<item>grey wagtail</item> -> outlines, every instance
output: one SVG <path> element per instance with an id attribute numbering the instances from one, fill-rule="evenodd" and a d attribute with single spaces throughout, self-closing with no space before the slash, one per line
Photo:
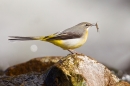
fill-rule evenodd
<path id="1" fill-rule="evenodd" d="M 37 40 L 49 42 L 55 45 L 60 47 L 65 50 L 67 50 L 73 54 L 75 52 L 72 50 L 81 46 L 86 42 L 88 35 L 88 31 L 91 26 L 96 26 L 97 28 L 97 32 L 99 28 L 98 27 L 97 22 L 96 24 L 92 24 L 87 22 L 82 22 L 72 27 L 60 32 L 58 32 L 48 36 L 43 36 L 33 37 L 29 37 L 13 36 L 8 36 L 12 38 L 8 40 L 18 40 L 22 41 L 31 40 Z"/>

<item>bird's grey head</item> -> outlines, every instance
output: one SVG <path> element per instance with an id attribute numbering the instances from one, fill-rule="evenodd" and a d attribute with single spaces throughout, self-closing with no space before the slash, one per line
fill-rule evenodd
<path id="1" fill-rule="evenodd" d="M 88 22 L 82 22 L 78 24 L 75 26 L 83 27 L 81 28 L 86 28 L 88 30 L 90 27 L 95 26 L 96 26 L 98 32 L 98 28 L 99 30 L 97 23 L 96 24 L 92 24 Z"/>
<path id="2" fill-rule="evenodd" d="M 92 26 L 96 26 L 92 24 L 87 22 L 82 22 L 76 25 L 79 26 L 83 26 L 87 27 Z"/>
<path id="3" fill-rule="evenodd" d="M 87 29 L 87 30 L 92 26 L 96 26 L 92 24 L 87 22 L 82 22 L 76 25 L 77 26 L 82 27 Z"/>

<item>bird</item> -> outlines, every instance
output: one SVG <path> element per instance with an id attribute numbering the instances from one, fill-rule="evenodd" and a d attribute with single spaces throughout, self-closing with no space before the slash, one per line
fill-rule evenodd
<path id="1" fill-rule="evenodd" d="M 37 40 L 49 42 L 57 46 L 62 48 L 63 50 L 67 50 L 71 53 L 73 53 L 71 54 L 77 53 L 73 50 L 80 47 L 87 41 L 88 35 L 88 31 L 90 27 L 95 26 L 96 26 L 98 32 L 98 28 L 99 30 L 97 23 L 96 24 L 92 24 L 88 22 L 82 22 L 78 24 L 62 31 L 57 32 L 53 34 L 46 36 L 36 36 L 32 37 L 18 36 L 8 36 L 11 38 L 7 40 L 16 41 L 16 40 L 19 41 L 24 41 L 33 40 Z"/>

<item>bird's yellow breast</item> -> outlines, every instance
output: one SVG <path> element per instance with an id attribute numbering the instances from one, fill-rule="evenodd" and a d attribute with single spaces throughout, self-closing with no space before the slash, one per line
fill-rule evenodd
<path id="1" fill-rule="evenodd" d="M 66 50 L 69 49 L 73 49 L 77 48 L 81 46 L 86 42 L 88 36 L 88 32 L 87 29 L 84 33 L 84 35 L 82 37 L 73 39 L 61 40 L 52 40 L 47 42 L 49 42 L 64 49 Z"/>

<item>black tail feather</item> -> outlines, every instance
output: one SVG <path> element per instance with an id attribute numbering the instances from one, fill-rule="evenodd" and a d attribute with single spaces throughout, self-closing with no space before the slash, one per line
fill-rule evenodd
<path id="1" fill-rule="evenodd" d="M 8 36 L 12 38 L 7 40 L 11 40 L 14 41 L 12 40 L 16 41 L 14 40 L 22 41 L 33 40 L 37 40 L 33 37 L 27 37 L 15 36 Z"/>

